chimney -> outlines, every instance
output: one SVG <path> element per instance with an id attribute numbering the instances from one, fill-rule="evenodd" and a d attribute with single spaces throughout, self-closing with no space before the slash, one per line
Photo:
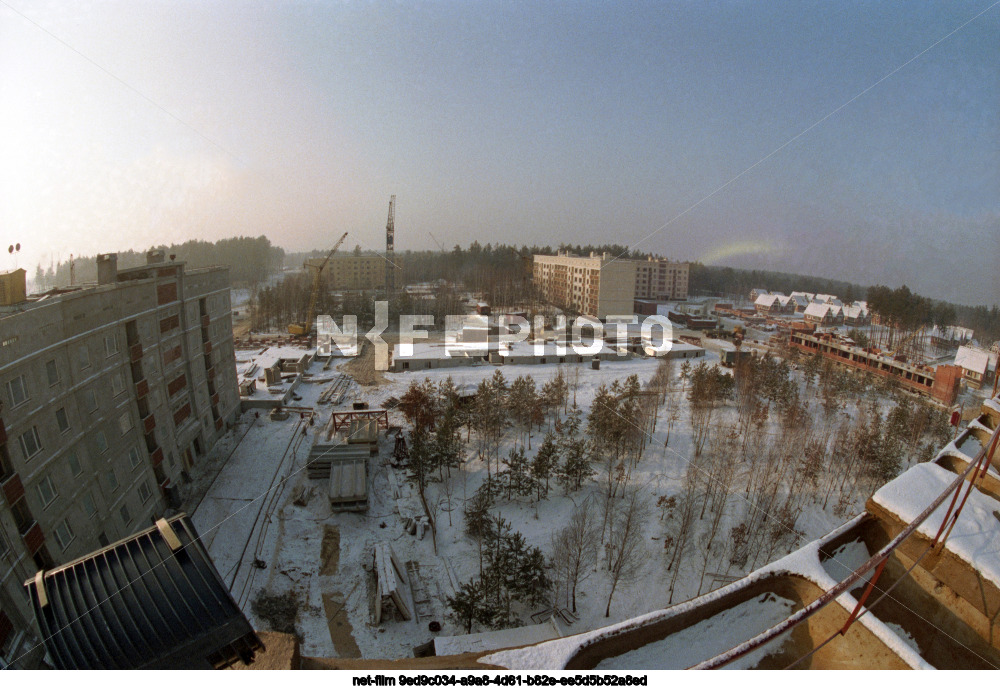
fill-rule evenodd
<path id="1" fill-rule="evenodd" d="M 162 263 L 165 261 L 165 254 L 164 250 L 160 249 L 152 249 L 147 252 L 146 257 L 147 261 L 147 265 Z"/>
<path id="2" fill-rule="evenodd" d="M 112 253 L 110 254 L 99 254 L 97 257 L 97 262 L 98 284 L 101 285 L 114 283 L 117 279 L 117 254 Z"/>

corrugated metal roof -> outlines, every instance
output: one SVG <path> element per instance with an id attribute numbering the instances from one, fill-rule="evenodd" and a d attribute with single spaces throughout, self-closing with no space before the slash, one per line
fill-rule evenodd
<path id="1" fill-rule="evenodd" d="M 39 573 L 25 584 L 44 643 L 57 669 L 222 668 L 240 659 L 249 662 L 262 644 L 221 579 L 191 523 L 181 514 L 139 533 L 55 569 Z"/>

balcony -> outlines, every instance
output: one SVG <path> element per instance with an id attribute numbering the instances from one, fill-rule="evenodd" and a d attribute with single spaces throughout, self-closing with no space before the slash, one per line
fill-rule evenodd
<path id="1" fill-rule="evenodd" d="M 2 484 L 3 493 L 9 505 L 13 505 L 17 501 L 24 496 L 25 492 L 23 485 L 18 474 L 12 473 L 9 477 L 5 478 Z"/>
<path id="2" fill-rule="evenodd" d="M 141 398 L 146 397 L 149 393 L 149 385 L 147 380 L 143 379 L 137 383 L 136 388 L 136 394 L 137 398 Z"/>
<path id="3" fill-rule="evenodd" d="M 7 437 L 4 423 L 2 419 L 0 419 L 0 445 L 7 443 Z"/>
<path id="4" fill-rule="evenodd" d="M 29 554 L 35 554 L 41 548 L 45 541 L 43 532 L 37 522 L 33 521 L 26 531 L 22 535 L 24 543 Z"/>
<path id="5" fill-rule="evenodd" d="M 212 352 L 212 345 L 210 341 L 205 341 L 204 344 L 204 351 L 206 355 Z"/>
<path id="6" fill-rule="evenodd" d="M 206 314 L 201 317 L 201 323 L 202 327 L 207 328 L 209 327 L 210 323 L 210 319 L 208 315 Z"/>
<path id="7" fill-rule="evenodd" d="M 215 427 L 217 431 L 221 431 L 221 430 L 223 426 L 223 421 L 221 418 L 215 420 Z"/>
<path id="8" fill-rule="evenodd" d="M 213 406 L 218 405 L 220 398 L 219 393 L 215 392 L 211 397 L 211 402 Z"/>
<path id="9" fill-rule="evenodd" d="M 130 347 L 130 362 L 137 362 L 142 358 L 143 352 L 141 344 L 138 343 Z"/>
<path id="10" fill-rule="evenodd" d="M 161 464 L 164 456 L 162 448 L 157 447 L 151 454 L 151 461 L 153 466 L 155 467 Z"/>
<path id="11" fill-rule="evenodd" d="M 155 421 L 155 415 L 151 414 L 142 420 L 143 424 L 144 433 L 147 434 L 151 433 L 156 426 Z"/>
<path id="12" fill-rule="evenodd" d="M 209 380 L 213 380 L 215 378 L 215 374 L 214 367 L 212 367 L 207 369 L 206 374 L 206 375 Z"/>

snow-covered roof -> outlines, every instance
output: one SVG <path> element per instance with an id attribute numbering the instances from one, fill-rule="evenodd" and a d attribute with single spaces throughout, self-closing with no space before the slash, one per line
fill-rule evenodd
<path id="1" fill-rule="evenodd" d="M 805 310 L 804 316 L 811 316 L 819 318 L 825 318 L 827 314 L 832 308 L 831 306 L 820 302 L 811 302 Z"/>
<path id="2" fill-rule="evenodd" d="M 867 315 L 867 311 L 856 303 L 854 305 L 842 307 L 842 310 L 845 318 L 860 318 Z"/>
<path id="3" fill-rule="evenodd" d="M 807 301 L 811 301 L 815 298 L 815 293 L 811 293 L 798 291 L 794 291 L 789 295 L 794 298 L 799 297 L 804 297 Z"/>
<path id="4" fill-rule="evenodd" d="M 955 364 L 967 370 L 983 375 L 990 369 L 996 369 L 997 361 L 997 354 L 976 348 L 965 346 L 960 346 L 956 354 Z"/>
<path id="5" fill-rule="evenodd" d="M 787 304 L 787 298 L 785 298 L 785 302 L 780 301 L 782 296 L 770 294 L 764 294 L 757 297 L 754 304 L 757 306 L 767 307 L 771 307 L 776 301 L 780 304 Z"/>
<path id="6" fill-rule="evenodd" d="M 790 299 L 795 302 L 797 306 L 801 306 L 805 307 L 810 303 L 810 299 L 803 293 L 792 293 Z"/>
<path id="7" fill-rule="evenodd" d="M 813 299 L 817 302 L 826 303 L 836 299 L 835 295 L 823 294 L 816 294 Z"/>

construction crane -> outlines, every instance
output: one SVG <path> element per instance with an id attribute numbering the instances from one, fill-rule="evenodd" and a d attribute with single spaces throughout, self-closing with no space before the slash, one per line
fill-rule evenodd
<path id="1" fill-rule="evenodd" d="M 393 262 L 394 256 L 394 237 L 395 233 L 394 226 L 395 204 L 396 196 L 393 194 L 390 199 L 387 223 L 386 228 L 386 275 L 385 286 L 387 299 L 391 299 L 391 295 L 395 288 L 395 274 L 393 270 L 395 266 Z"/>
<path id="2" fill-rule="evenodd" d="M 349 233 L 345 232 L 336 243 L 333 248 L 325 258 L 321 260 L 317 258 L 307 259 L 302 266 L 306 269 L 313 271 L 312 286 L 305 323 L 293 323 L 288 326 L 288 334 L 299 336 L 308 336 L 312 332 L 316 306 L 319 296 L 322 272 L 324 268 L 346 238 Z"/>
<path id="3" fill-rule="evenodd" d="M 918 330 L 914 331 L 901 340 L 892 351 L 883 353 L 887 357 L 894 357 L 899 353 L 904 352 L 907 346 L 915 339 L 919 342 L 919 340 L 923 335 L 925 328 L 921 326 Z"/>

